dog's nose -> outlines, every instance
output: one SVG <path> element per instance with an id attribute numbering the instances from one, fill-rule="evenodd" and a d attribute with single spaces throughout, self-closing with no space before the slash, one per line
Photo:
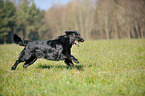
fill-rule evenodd
<path id="1" fill-rule="evenodd" d="M 81 40 L 81 42 L 84 42 L 85 41 L 82 37 Z"/>

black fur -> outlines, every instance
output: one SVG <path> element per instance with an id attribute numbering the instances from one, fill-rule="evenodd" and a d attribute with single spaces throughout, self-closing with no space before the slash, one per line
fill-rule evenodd
<path id="1" fill-rule="evenodd" d="M 34 41 L 26 40 L 22 39 L 15 34 L 14 33 L 13 38 L 15 42 L 15 43 L 25 47 L 20 54 L 19 58 L 18 59 L 12 67 L 11 70 L 15 70 L 18 64 L 22 62 L 25 62 L 23 66 L 25 68 L 26 68 L 30 65 L 34 63 L 38 58 L 44 58 L 50 60 L 56 60 L 54 61 L 64 60 L 64 61 L 68 66 L 75 67 L 73 63 L 73 62 L 78 63 L 80 62 L 72 55 L 71 54 L 71 48 L 73 44 L 77 44 L 75 45 L 79 46 L 78 42 L 84 42 L 84 39 L 82 38 L 77 30 L 73 30 L 71 31 L 65 31 L 66 34 L 64 35 L 62 35 L 53 40 Z"/>

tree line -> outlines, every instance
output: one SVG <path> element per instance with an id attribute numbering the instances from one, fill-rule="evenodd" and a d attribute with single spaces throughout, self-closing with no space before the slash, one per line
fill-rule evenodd
<path id="1" fill-rule="evenodd" d="M 34 0 L 0 0 L 0 43 L 11 43 L 13 42 L 12 37 L 13 34 L 15 33 L 19 35 L 23 38 L 26 39 L 30 39 L 34 40 L 43 39 L 48 31 L 48 29 L 44 21 L 44 17 L 45 11 L 41 10 L 37 8 L 36 7 L 33 1 Z"/>
<path id="2" fill-rule="evenodd" d="M 12 35 L 15 33 L 26 39 L 38 40 L 51 39 L 56 37 L 61 34 L 64 34 L 65 29 L 66 30 L 74 30 L 74 29 L 78 30 L 85 39 L 113 39 L 134 38 L 144 38 L 145 36 L 145 1 L 143 0 L 73 0 L 68 3 L 69 4 L 63 5 L 59 4 L 55 4 L 49 9 L 45 11 L 38 8 L 37 9 L 33 1 L 34 0 L 0 0 L 0 43 L 11 43 L 12 41 Z"/>

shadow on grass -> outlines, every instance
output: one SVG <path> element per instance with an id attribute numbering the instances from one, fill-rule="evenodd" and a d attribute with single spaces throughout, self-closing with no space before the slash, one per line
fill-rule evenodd
<path id="1" fill-rule="evenodd" d="M 42 68 L 46 69 L 44 68 L 48 69 L 55 68 L 62 69 L 66 68 L 67 69 L 74 69 L 74 68 L 63 65 L 39 65 L 38 68 Z M 75 65 L 75 69 L 80 70 L 78 71 L 83 71 L 84 69 L 83 70 L 83 65 Z"/>

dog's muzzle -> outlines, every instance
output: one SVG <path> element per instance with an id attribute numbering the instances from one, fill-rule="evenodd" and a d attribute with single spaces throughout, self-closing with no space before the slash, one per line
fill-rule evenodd
<path id="1" fill-rule="evenodd" d="M 79 47 L 79 45 L 80 47 L 79 42 L 84 42 L 84 39 L 81 38 L 79 41 L 75 40 L 75 45 Z"/>
<path id="2" fill-rule="evenodd" d="M 79 47 L 80 46 L 78 41 L 76 39 L 75 41 L 75 45 Z"/>

